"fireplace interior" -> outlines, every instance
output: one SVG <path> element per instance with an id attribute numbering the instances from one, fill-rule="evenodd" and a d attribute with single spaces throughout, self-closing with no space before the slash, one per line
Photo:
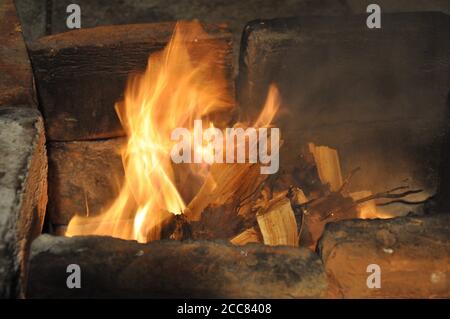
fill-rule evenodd
<path id="1" fill-rule="evenodd" d="M 10 83 L 13 88 L 0 95 L 0 205 L 6 221 L 0 220 L 0 292 L 0 297 L 60 298 L 450 298 L 450 204 L 450 21 L 448 5 L 442 12 L 382 12 L 382 29 L 369 29 L 365 23 L 367 16 L 351 4 L 315 5 L 299 0 L 300 13 L 291 18 L 287 7 L 271 14 L 267 7 L 225 21 L 217 10 L 203 18 L 204 2 L 193 0 L 192 17 L 172 2 L 164 9 L 159 4 L 149 10 L 152 17 L 137 15 L 139 3 L 124 9 L 119 0 L 107 5 L 130 13 L 127 19 L 106 13 L 102 16 L 86 15 L 87 27 L 67 32 L 59 23 L 58 13 L 64 6 L 48 0 L 43 8 L 38 5 L 33 9 L 45 13 L 44 33 L 38 36 L 29 30 L 29 11 L 24 10 L 23 1 L 0 1 L 0 12 L 19 13 L 24 35 L 7 35 L 17 59 L 0 51 L 0 58 L 12 78 L 27 78 L 29 87 L 21 88 L 11 81 L 0 81 L 0 87 Z M 194 132 L 194 120 L 200 119 L 222 132 L 227 128 L 280 128 L 279 168 L 275 174 L 261 174 L 262 163 L 174 163 L 170 161 L 170 131 L 180 126 Z M 66 289 L 67 265 L 78 264 L 83 272 L 82 289 Z M 368 288 L 369 265 L 379 265 L 382 275 L 382 287 Z M 226 16 L 239 7 L 231 0 Z M 165 9 L 171 15 L 155 14 Z M 277 152 L 272 141 L 268 150 Z"/>

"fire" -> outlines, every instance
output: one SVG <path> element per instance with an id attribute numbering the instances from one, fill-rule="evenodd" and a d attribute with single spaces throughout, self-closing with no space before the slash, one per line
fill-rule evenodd
<path id="1" fill-rule="evenodd" d="M 205 118 L 214 112 L 230 110 L 235 104 L 230 96 L 224 70 L 218 63 L 224 44 L 214 42 L 197 22 L 183 22 L 176 25 L 172 38 L 163 51 L 150 55 L 145 73 L 130 78 L 124 97 L 124 101 L 116 105 L 116 110 L 127 135 L 127 145 L 121 152 L 125 175 L 125 181 L 118 196 L 112 204 L 98 216 L 92 217 L 76 216 L 70 221 L 66 235 L 106 235 L 126 239 L 133 239 L 143 243 L 159 238 L 158 228 L 164 220 L 166 213 L 181 214 L 187 207 L 174 183 L 174 174 L 170 154 L 173 143 L 171 139 L 171 130 L 177 127 L 184 127 L 191 130 L 195 119 Z M 277 111 L 277 91 L 271 88 L 265 107 L 257 121 L 257 125 L 268 125 Z M 207 40 L 210 44 L 207 50 L 199 48 L 198 42 Z M 215 127 L 211 121 L 210 126 Z"/>

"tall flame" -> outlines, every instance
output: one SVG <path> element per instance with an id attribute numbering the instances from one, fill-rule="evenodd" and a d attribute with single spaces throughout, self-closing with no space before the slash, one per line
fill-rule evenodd
<path id="1" fill-rule="evenodd" d="M 150 55 L 146 73 L 131 78 L 126 89 L 123 102 L 116 104 L 116 110 L 128 137 L 126 146 L 122 151 L 122 157 L 125 174 L 125 181 L 117 198 L 101 215 L 93 217 L 76 216 L 70 221 L 66 235 L 105 235 L 144 242 L 159 238 L 156 230 L 162 222 L 162 211 L 178 214 L 182 213 L 186 206 L 174 183 L 174 174 L 170 157 L 170 150 L 174 143 L 170 139 L 172 130 L 180 126 L 192 130 L 194 121 L 214 112 L 231 108 L 234 104 L 229 94 L 228 86 L 223 69 L 218 62 L 225 51 L 223 43 L 213 41 L 202 28 L 200 24 L 195 22 L 182 22 L 176 24 L 172 38 L 163 51 Z M 270 122 L 277 110 L 271 105 L 266 106 L 257 124 Z M 201 40 L 209 45 L 200 45 Z M 275 91 L 269 95 L 276 95 Z"/>

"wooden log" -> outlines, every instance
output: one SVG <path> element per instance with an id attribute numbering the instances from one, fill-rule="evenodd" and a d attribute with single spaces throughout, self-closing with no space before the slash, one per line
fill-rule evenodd
<path id="1" fill-rule="evenodd" d="M 166 298 L 287 298 L 320 297 L 325 295 L 327 287 L 327 279 L 320 261 L 317 255 L 305 249 L 285 247 L 270 247 L 256 244 L 238 247 L 226 243 L 190 241 L 185 242 L 169 241 L 157 241 L 147 244 L 139 244 L 134 241 L 128 241 L 105 237 L 78 237 L 68 238 L 43 235 L 33 243 L 30 264 L 30 278 L 28 282 L 28 298 Z M 67 265 L 74 263 L 80 265 L 82 272 L 82 289 L 66 289 Z"/>
<path id="2" fill-rule="evenodd" d="M 265 210 L 258 213 L 256 218 L 264 241 L 264 244 L 272 246 L 282 245 L 293 246 L 298 246 L 298 233 L 296 220 L 292 210 L 290 200 L 285 197 L 280 200 L 278 198 L 271 202 Z"/>
<path id="3" fill-rule="evenodd" d="M 51 36 L 43 37 L 29 45 L 29 50 L 32 61 L 39 94 L 41 108 L 46 122 L 47 135 L 50 140 L 65 141 L 104 138 L 122 136 L 124 133 L 117 117 L 114 107 L 115 103 L 122 99 L 126 82 L 130 74 L 144 71 L 150 54 L 163 49 L 172 35 L 174 23 L 158 23 L 154 24 L 144 24 L 100 27 L 89 29 L 82 29 Z M 211 50 L 211 38 L 222 44 L 217 53 L 217 65 L 231 75 L 231 51 L 230 34 L 225 28 L 214 26 L 205 26 L 210 38 L 199 39 L 190 44 L 199 50 Z"/>
<path id="4" fill-rule="evenodd" d="M 233 245 L 237 245 L 240 246 L 245 245 L 249 243 L 261 243 L 263 242 L 261 233 L 260 232 L 256 227 L 252 227 L 248 229 L 239 234 L 230 240 L 230 241 Z"/>
<path id="5" fill-rule="evenodd" d="M 245 159 L 246 163 L 223 163 L 211 165 L 210 169 L 201 188 L 189 204 L 185 212 L 188 218 L 193 221 L 200 220 L 203 210 L 210 205 L 215 206 L 220 206 L 226 204 L 230 204 L 236 208 L 242 216 L 249 214 L 254 202 L 259 195 L 260 188 L 267 179 L 269 175 L 261 174 L 261 167 L 259 163 L 249 163 L 249 149 L 258 145 L 252 145 L 246 144 Z M 251 143 L 258 143 L 256 140 Z"/>
<path id="6" fill-rule="evenodd" d="M 292 191 L 293 199 L 297 205 L 302 205 L 309 201 L 308 200 L 308 199 L 302 190 L 298 188 L 293 188 Z"/>
<path id="7" fill-rule="evenodd" d="M 187 220 L 192 228 L 192 238 L 196 240 L 215 240 L 220 239 L 229 240 L 245 229 L 243 218 L 238 215 L 236 204 L 232 202 L 221 205 L 210 205 L 202 212 L 200 220 L 196 221 Z"/>
<path id="8" fill-rule="evenodd" d="M 237 206 L 254 194 L 260 185 L 268 176 L 260 174 L 260 168 L 258 164 L 213 164 L 209 173 L 203 185 L 197 194 L 189 204 L 185 213 L 191 221 L 200 220 L 203 210 L 210 205 L 222 205 L 230 201 L 235 202 Z"/>
<path id="9" fill-rule="evenodd" d="M 341 187 L 343 183 L 340 162 L 338 153 L 335 149 L 325 146 L 317 146 L 313 143 L 309 143 L 309 151 L 313 154 L 316 165 L 320 179 L 323 184 L 328 184 L 331 191 L 338 191 Z"/>

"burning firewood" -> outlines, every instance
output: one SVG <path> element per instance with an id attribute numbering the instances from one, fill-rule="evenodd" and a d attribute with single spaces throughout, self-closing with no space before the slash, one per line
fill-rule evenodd
<path id="1" fill-rule="evenodd" d="M 347 189 L 353 177 L 360 169 L 359 167 L 352 170 L 345 180 L 343 180 L 339 160 L 339 155 L 337 151 L 328 147 L 320 146 L 316 146 L 310 142 L 309 147 L 310 153 L 314 156 L 314 160 L 316 165 L 318 174 L 322 183 L 328 185 L 328 190 L 319 196 L 308 201 L 306 198 L 301 202 L 297 199 L 298 195 L 291 186 L 288 193 L 295 216 L 299 225 L 299 237 L 300 245 L 308 247 L 314 250 L 318 241 L 322 234 L 326 223 L 334 221 L 362 217 L 378 217 L 376 209 L 376 199 L 394 199 L 394 203 L 400 201 L 404 203 L 403 197 L 423 191 L 421 190 L 408 190 L 399 193 L 397 192 L 408 188 L 406 187 L 398 187 L 387 191 L 374 194 L 369 191 L 361 191 L 348 193 Z"/>
<path id="2" fill-rule="evenodd" d="M 241 233 L 230 240 L 231 243 L 235 245 L 244 245 L 250 243 L 262 243 L 263 241 L 261 233 L 257 227 L 252 227 L 248 229 L 247 229 Z"/>
<path id="3" fill-rule="evenodd" d="M 308 200 L 302 190 L 291 186 L 288 191 L 286 195 L 289 200 L 296 219 L 298 230 L 298 236 L 297 240 L 300 244 L 300 238 L 303 231 L 304 225 L 304 218 L 305 212 L 303 209 L 302 205 L 308 201 Z"/>
<path id="4" fill-rule="evenodd" d="M 359 205 L 359 217 L 362 218 L 376 218 L 377 216 L 377 212 L 375 200 L 371 199 L 373 200 L 368 200 L 368 201 Z M 362 191 L 352 192 L 348 195 L 355 201 L 371 196 L 372 195 L 373 195 L 371 191 L 365 190 Z"/>
<path id="5" fill-rule="evenodd" d="M 201 239 L 228 239 L 233 245 L 244 245 L 248 243 L 263 243 L 267 245 L 303 246 L 315 251 L 318 240 L 322 235 L 326 224 L 333 221 L 363 217 L 376 217 L 376 199 L 392 199 L 396 202 L 411 194 L 415 194 L 422 190 L 408 190 L 404 187 L 399 187 L 383 192 L 374 194 L 370 191 L 348 192 L 348 188 L 354 175 L 361 169 L 357 167 L 343 180 L 337 151 L 328 147 L 309 144 L 310 155 L 299 158 L 303 168 L 307 167 L 308 174 L 297 174 L 291 178 L 282 177 L 278 174 L 273 176 L 260 175 L 259 164 L 213 164 L 208 175 L 199 191 L 188 206 L 183 217 L 175 227 L 170 228 L 172 232 L 169 238 L 181 240 L 186 238 Z M 307 198 L 301 188 L 304 183 L 310 191 Z M 310 186 L 311 180 L 318 181 L 320 185 Z M 295 184 L 286 186 L 289 181 Z"/>
<path id="6" fill-rule="evenodd" d="M 331 148 L 326 146 L 317 146 L 313 143 L 309 143 L 309 151 L 313 154 L 316 164 L 318 171 L 319 177 L 323 184 L 329 184 L 331 190 L 335 191 L 339 190 L 343 183 L 342 178 L 339 156 L 337 150 Z"/>
<path id="7" fill-rule="evenodd" d="M 397 201 L 408 195 L 417 193 L 422 190 L 409 190 L 405 187 L 398 187 L 384 192 L 373 194 L 369 191 L 349 192 L 347 190 L 352 178 L 361 168 L 353 169 L 345 179 L 341 179 L 340 166 L 332 164 L 340 173 L 327 175 L 337 177 L 338 183 L 323 181 L 325 187 L 319 192 L 311 192 L 309 200 L 300 188 L 292 185 L 285 191 L 273 191 L 280 188 L 275 184 L 286 181 L 270 178 L 260 173 L 258 164 L 214 164 L 200 189 L 183 214 L 166 216 L 160 226 L 152 229 L 148 236 L 149 240 L 160 234 L 161 239 L 183 240 L 188 239 L 204 240 L 227 239 L 234 245 L 244 245 L 248 243 L 263 243 L 267 245 L 275 245 L 302 246 L 314 250 L 324 230 L 326 224 L 333 221 L 362 217 L 361 211 L 366 207 L 367 212 L 372 212 L 370 216 L 376 216 L 376 199 L 392 199 Z M 332 162 L 339 163 L 338 153 L 332 149 L 329 157 L 337 160 Z M 318 176 L 319 169 L 315 172 Z"/>
<path id="8" fill-rule="evenodd" d="M 267 173 L 261 173 L 263 167 L 260 162 L 253 162 L 250 158 L 252 151 L 257 150 L 261 151 L 261 146 L 268 152 L 272 153 L 272 145 L 261 142 L 260 135 L 258 139 L 252 139 L 249 137 L 243 145 L 246 150 L 244 153 L 244 162 L 232 163 L 215 163 L 211 166 L 208 174 L 201 188 L 189 204 L 185 212 L 189 220 L 193 221 L 197 221 L 201 219 L 201 215 L 204 209 L 209 206 L 219 206 L 232 203 L 237 209 L 240 215 L 245 215 L 252 212 L 253 201 L 257 198 L 259 192 L 262 186 L 268 177 Z M 267 125 L 271 122 L 264 123 L 269 119 L 269 114 L 265 107 L 258 120 L 255 122 L 255 126 Z M 238 147 L 238 143 L 234 144 L 236 155 L 240 153 Z M 276 97 L 277 91 L 271 87 L 271 92 Z M 276 153 L 282 144 L 281 140 L 276 147 Z M 270 131 L 265 133 L 271 135 Z"/>
<path id="9" fill-rule="evenodd" d="M 305 246 L 314 250 L 318 240 L 322 235 L 325 225 L 329 222 L 346 219 L 356 218 L 361 217 L 357 206 L 372 202 L 376 199 L 400 199 L 412 194 L 422 192 L 422 190 L 410 190 L 398 193 L 399 190 L 403 190 L 409 187 L 397 187 L 387 191 L 374 194 L 368 193 L 368 196 L 357 198 L 353 198 L 349 195 L 344 194 L 342 186 L 339 192 L 331 192 L 325 196 L 309 201 L 300 205 L 293 205 L 297 215 L 301 212 L 303 218 L 304 227 L 300 234 L 300 240 L 301 246 Z"/>
<path id="10" fill-rule="evenodd" d="M 274 246 L 279 245 L 298 246 L 298 238 L 297 223 L 293 212 L 291 206 L 290 200 L 284 196 L 282 199 L 276 198 L 270 202 L 267 208 L 257 214 L 257 221 L 263 238 L 264 244 Z"/>
<path id="11" fill-rule="evenodd" d="M 209 205 L 202 213 L 199 221 L 190 221 L 193 232 L 193 239 L 200 240 L 208 240 L 221 239 L 228 240 L 245 229 L 242 217 L 238 215 L 235 204 L 232 202 L 222 205 Z"/>
<path id="12" fill-rule="evenodd" d="M 346 191 L 353 177 L 361 168 L 353 169 L 343 180 L 339 162 L 339 157 L 337 151 L 327 147 L 319 147 L 309 144 L 317 170 L 309 169 L 308 177 L 322 182 L 323 187 L 316 187 L 307 197 L 299 187 L 303 180 L 293 180 L 297 186 L 291 185 L 285 191 L 275 191 L 288 180 L 266 175 L 260 175 L 259 164 L 213 164 L 202 186 L 182 215 L 161 216 L 162 225 L 151 229 L 147 237 L 149 241 L 157 238 L 179 240 L 192 239 L 203 240 L 228 239 L 233 245 L 244 245 L 248 243 L 263 243 L 267 245 L 275 245 L 302 246 L 314 250 L 324 230 L 326 224 L 333 221 L 363 217 L 378 217 L 376 210 L 376 199 L 388 199 L 405 202 L 404 197 L 421 192 L 421 190 L 410 190 L 404 186 L 374 194 L 369 191 L 350 192 Z M 315 172 L 316 176 L 311 176 L 311 172 Z M 392 203 L 387 201 L 381 205 Z"/>
<path id="13" fill-rule="evenodd" d="M 354 206 L 353 207 L 354 201 L 349 197 L 344 197 L 340 192 L 331 192 L 325 196 L 305 203 L 295 207 L 303 213 L 303 226 L 300 234 L 299 234 L 301 246 L 304 246 L 314 250 L 318 241 L 322 234 L 325 226 L 328 222 L 346 219 L 357 218 L 358 213 Z M 345 207 L 352 207 L 348 209 L 342 209 Z"/>
<path id="14" fill-rule="evenodd" d="M 203 185 L 197 194 L 188 206 L 185 213 L 188 219 L 192 221 L 199 221 L 202 213 L 207 206 L 212 205 L 223 205 L 229 201 L 235 202 L 237 206 L 244 201 L 255 192 L 261 183 L 266 179 L 267 175 L 261 175 L 259 165 L 257 164 L 213 164 L 209 173 Z"/>
<path id="15" fill-rule="evenodd" d="M 161 239 L 167 239 L 176 240 L 180 241 L 190 239 L 192 236 L 192 227 L 186 218 L 185 214 L 181 214 L 175 215 L 171 214 L 172 216 L 165 221 L 160 231 L 160 235 Z"/>
<path id="16" fill-rule="evenodd" d="M 230 240 L 234 245 L 244 245 L 251 242 L 264 243 L 270 245 L 288 245 L 297 246 L 298 240 L 298 233 L 297 228 L 300 228 L 301 221 L 294 212 L 294 208 L 293 203 L 301 204 L 307 201 L 306 197 L 301 190 L 297 188 L 291 192 L 279 192 L 274 195 L 272 195 L 266 186 L 261 192 L 262 198 L 252 201 L 252 211 L 258 211 L 252 215 L 249 211 L 244 218 L 247 224 L 252 226 Z M 269 200 L 269 196 L 274 197 Z"/>

